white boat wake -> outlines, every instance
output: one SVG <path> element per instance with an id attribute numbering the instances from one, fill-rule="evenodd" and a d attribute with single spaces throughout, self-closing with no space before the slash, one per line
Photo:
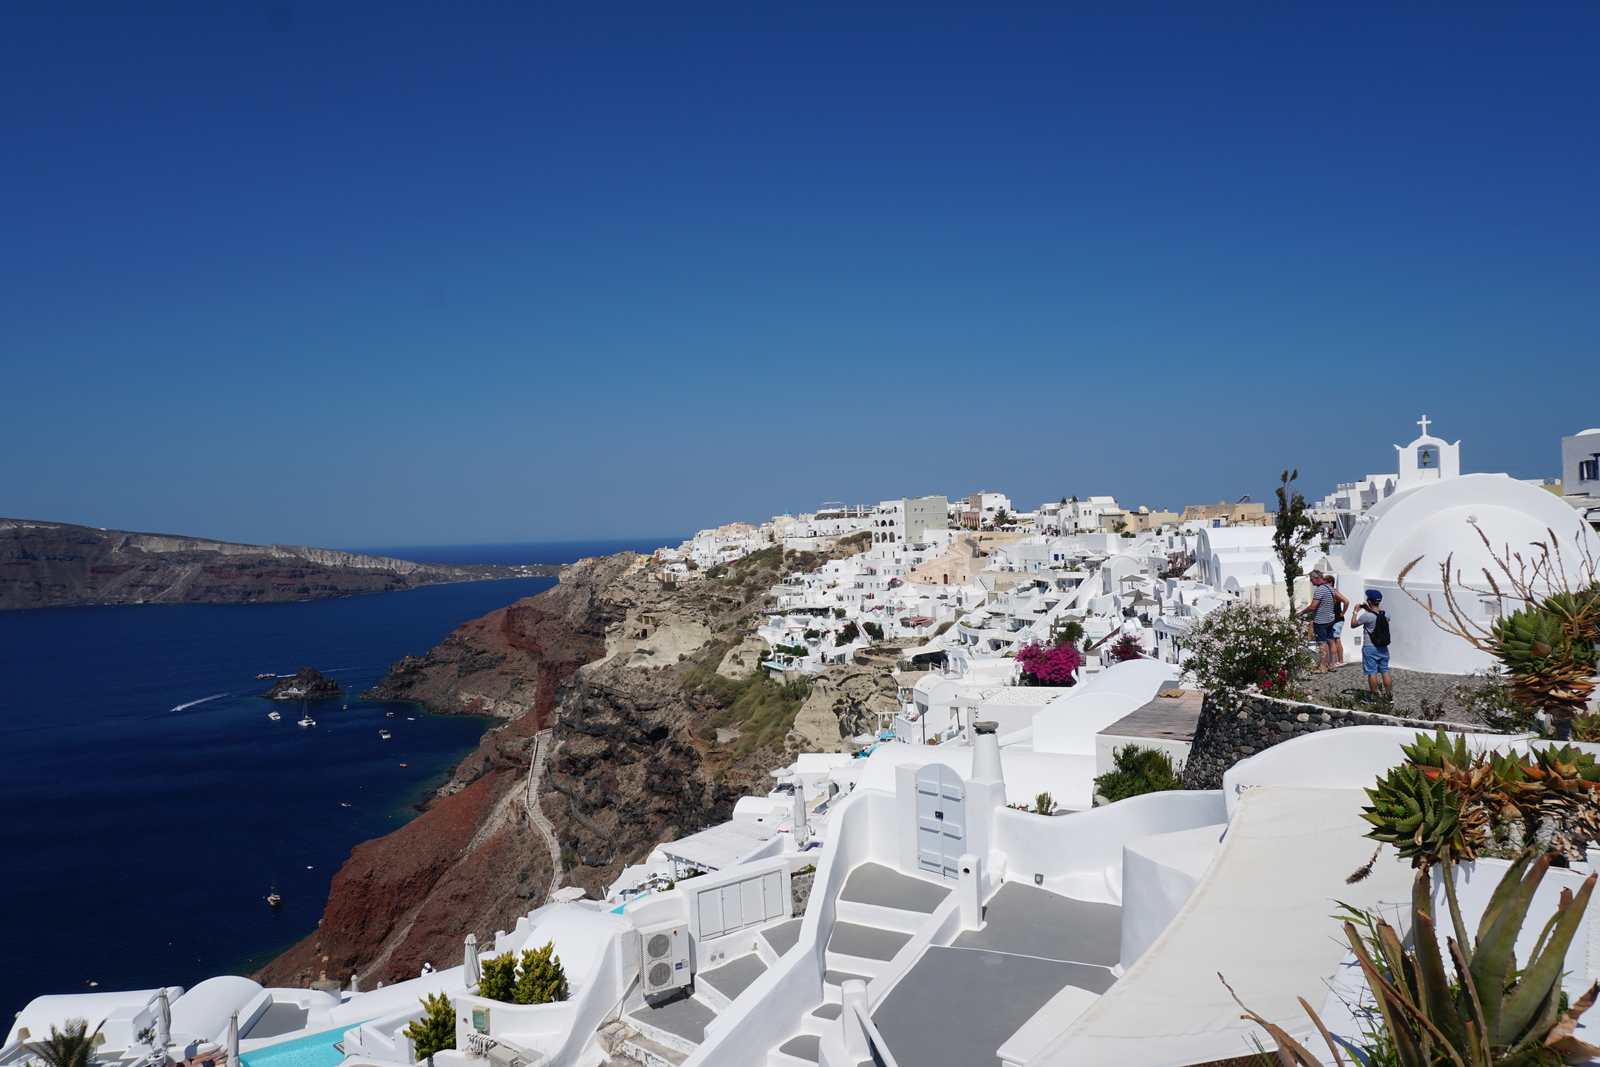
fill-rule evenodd
<path id="1" fill-rule="evenodd" d="M 194 706 L 218 699 L 225 698 L 231 694 L 224 693 L 222 694 L 217 694 L 179 705 L 170 710 L 174 712 L 181 711 Z"/>

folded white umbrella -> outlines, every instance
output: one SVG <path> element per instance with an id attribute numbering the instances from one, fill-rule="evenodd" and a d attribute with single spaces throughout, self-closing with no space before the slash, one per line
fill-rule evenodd
<path id="1" fill-rule="evenodd" d="M 158 992 L 155 1007 L 155 1019 L 157 1047 L 163 1050 L 171 1044 L 171 1010 L 167 987 L 162 987 Z"/>
<path id="2" fill-rule="evenodd" d="M 474 932 L 466 935 L 464 950 L 464 982 L 469 988 L 478 985 L 481 981 L 481 967 L 476 936 Z"/>
<path id="3" fill-rule="evenodd" d="M 233 1010 L 230 1014 L 230 1019 L 227 1034 L 227 1048 L 228 1060 L 230 1067 L 239 1067 L 239 1047 L 238 1010 Z"/>

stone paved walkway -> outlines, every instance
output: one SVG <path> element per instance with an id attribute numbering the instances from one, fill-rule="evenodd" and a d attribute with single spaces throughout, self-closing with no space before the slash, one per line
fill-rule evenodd
<path id="1" fill-rule="evenodd" d="M 1450 721 L 1473 722 L 1478 721 L 1450 696 L 1451 688 L 1464 682 L 1472 682 L 1470 676 L 1429 673 L 1396 669 L 1392 672 L 1395 684 L 1395 708 L 1391 710 L 1374 705 L 1361 705 L 1362 709 L 1392 714 Z M 1357 661 L 1327 674 L 1310 676 L 1302 682 L 1310 702 L 1326 703 L 1328 698 L 1340 695 L 1354 697 L 1367 692 L 1366 678 Z"/>

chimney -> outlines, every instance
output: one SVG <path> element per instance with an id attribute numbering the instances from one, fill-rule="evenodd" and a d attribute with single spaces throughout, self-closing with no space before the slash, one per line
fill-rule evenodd
<path id="1" fill-rule="evenodd" d="M 972 770 L 972 778 L 1004 782 L 997 734 L 998 722 L 990 720 L 973 722 L 973 742 L 974 748 Z"/>

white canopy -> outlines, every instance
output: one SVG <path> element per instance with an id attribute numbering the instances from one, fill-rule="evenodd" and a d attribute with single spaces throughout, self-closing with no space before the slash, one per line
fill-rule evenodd
<path id="1" fill-rule="evenodd" d="M 1115 985 L 1030 1063 L 1045 1067 L 1114 1063 L 1122 1067 L 1168 1067 L 1253 1054 L 1252 1032 L 1270 1045 L 1270 1038 L 1246 1020 L 1218 978 L 1219 971 L 1251 1009 L 1296 1034 L 1312 1028 L 1297 996 L 1320 1008 L 1327 994 L 1325 979 L 1335 971 L 1344 952 L 1338 923 L 1330 917 L 1341 902 L 1388 912 L 1408 902 L 1413 871 L 1386 849 L 1368 880 L 1348 886 L 1344 879 L 1372 856 L 1373 843 L 1361 835 L 1370 827 L 1358 817 L 1365 797 L 1359 789 L 1315 789 L 1262 786 L 1244 791 L 1216 860 L 1172 923 Z"/>

